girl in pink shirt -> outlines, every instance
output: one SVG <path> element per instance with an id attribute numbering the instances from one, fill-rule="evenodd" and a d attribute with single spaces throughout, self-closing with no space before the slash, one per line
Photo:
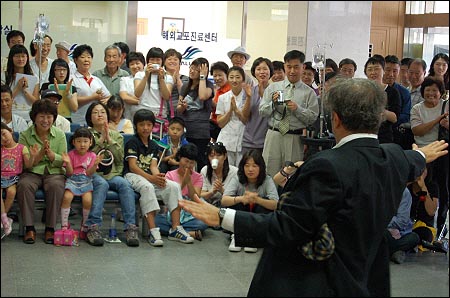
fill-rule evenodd
<path id="1" fill-rule="evenodd" d="M 203 184 L 203 176 L 194 170 L 195 169 L 198 150 L 196 145 L 192 143 L 189 143 L 182 146 L 178 151 L 175 158 L 179 161 L 179 168 L 166 173 L 166 178 L 180 184 L 182 195 L 184 199 L 191 200 L 196 194 L 199 198 Z M 195 218 L 189 213 L 181 209 L 180 218 L 180 223 L 189 234 L 194 238 L 201 241 L 202 239 L 202 234 L 208 226 L 201 221 Z M 171 222 L 169 211 L 167 217 L 168 222 Z M 163 232 L 164 226 L 158 224 Z"/>
<path id="2" fill-rule="evenodd" d="M 10 234 L 12 230 L 12 219 L 7 217 L 7 213 L 13 204 L 16 193 L 16 185 L 19 180 L 19 176 L 22 172 L 24 167 L 29 168 L 33 165 L 34 157 L 38 154 L 39 150 L 37 144 L 29 149 L 22 144 L 17 143 L 14 139 L 12 129 L 7 126 L 8 125 L 1 121 L 1 195 L 0 193 L 1 201 L 1 219 L 2 227 L 6 236 Z M 3 190 L 5 190 L 6 194 L 5 202 L 3 202 Z"/>
<path id="3" fill-rule="evenodd" d="M 89 129 L 86 127 L 81 127 L 75 131 L 71 139 L 71 144 L 76 148 L 68 152 L 68 154 L 64 153 L 62 155 L 62 159 L 65 164 L 67 180 L 66 179 L 65 191 L 62 204 L 61 205 L 61 221 L 62 229 L 65 230 L 69 228 L 68 219 L 70 211 L 70 206 L 74 196 L 82 196 L 83 216 L 81 227 L 85 221 L 86 222 L 92 203 L 92 190 L 93 192 L 92 176 L 96 171 L 99 164 L 103 157 L 103 155 L 97 156 L 94 152 L 90 151 L 94 145 L 93 136 Z"/>

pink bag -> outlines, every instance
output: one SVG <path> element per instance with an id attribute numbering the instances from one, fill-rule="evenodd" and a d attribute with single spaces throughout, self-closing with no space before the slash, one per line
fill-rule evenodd
<path id="1" fill-rule="evenodd" d="M 155 137 L 162 139 L 163 135 L 167 134 L 168 130 L 169 122 L 169 120 L 163 117 L 162 114 L 163 107 L 164 103 L 164 99 L 162 97 L 161 100 L 160 107 L 158 115 L 155 116 L 156 121 L 154 127 L 153 125 L 152 133 L 154 134 L 154 138 Z M 169 100 L 170 110 L 170 117 L 173 118 L 174 116 L 173 104 L 171 99 Z"/>
<path id="2" fill-rule="evenodd" d="M 56 230 L 54 234 L 54 245 L 59 246 L 79 246 L 79 232 L 72 229 L 69 229 L 65 230 Z"/>

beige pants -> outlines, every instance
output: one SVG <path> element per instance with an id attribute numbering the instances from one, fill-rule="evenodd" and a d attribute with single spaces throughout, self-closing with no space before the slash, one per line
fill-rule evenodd
<path id="1" fill-rule="evenodd" d="M 300 135 L 288 134 L 282 135 L 280 132 L 269 129 L 266 135 L 263 152 L 263 157 L 266 164 L 267 174 L 273 177 L 284 165 L 285 161 L 290 161 L 295 162 L 303 159 L 303 151 L 304 149 L 300 139 Z"/>

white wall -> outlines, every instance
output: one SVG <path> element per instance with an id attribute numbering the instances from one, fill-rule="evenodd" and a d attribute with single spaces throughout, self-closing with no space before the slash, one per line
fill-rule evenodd
<path id="1" fill-rule="evenodd" d="M 218 61 L 223 61 L 231 67 L 231 62 L 227 55 L 228 51 L 232 50 L 241 45 L 242 12 L 243 6 L 242 1 L 174 1 L 170 2 L 170 9 L 168 9 L 168 2 L 162 1 L 154 1 L 150 2 L 138 1 L 138 18 L 148 18 L 148 36 L 137 35 L 136 49 L 145 55 L 151 47 L 159 47 L 164 51 L 170 48 L 174 48 L 182 54 L 188 46 L 197 47 L 201 52 L 195 54 L 192 58 L 205 57 L 211 64 Z M 246 50 L 251 56 L 244 68 L 250 70 L 253 61 L 260 56 L 275 60 L 282 60 L 285 53 L 286 47 L 287 15 L 285 19 L 281 16 L 277 18 L 272 14 L 273 10 L 287 10 L 287 1 L 280 1 L 268 2 L 262 1 L 250 1 L 248 5 L 246 41 Z M 185 32 L 218 32 L 218 42 L 209 43 L 178 40 L 166 40 L 161 37 L 161 17 L 185 18 Z M 181 73 L 188 74 L 188 66 L 192 60 L 182 60 Z"/>
<path id="2" fill-rule="evenodd" d="M 183 61 L 180 73 L 188 75 L 188 68 L 191 62 L 197 58 L 204 57 L 209 61 L 210 65 L 217 61 L 223 61 L 228 64 L 232 65 L 226 53 L 240 45 L 240 36 L 237 38 L 228 38 L 227 29 L 227 22 L 233 22 L 240 27 L 241 21 L 240 17 L 235 19 L 227 19 L 227 1 L 209 1 L 205 2 L 195 1 L 173 1 L 169 2 L 161 1 L 138 1 L 138 18 L 148 18 L 148 35 L 137 35 L 136 50 L 142 52 L 145 58 L 148 51 L 151 47 L 158 47 L 165 51 L 170 48 L 174 48 L 182 54 L 190 46 L 197 48 L 200 52 L 192 56 L 194 59 Z M 161 34 L 162 20 L 163 17 L 180 18 L 184 18 L 184 32 L 208 33 L 217 33 L 217 42 L 210 42 L 200 41 L 164 39 Z"/>
<path id="3" fill-rule="evenodd" d="M 308 20 L 308 1 L 289 1 L 289 8 L 287 38 L 287 44 L 286 51 L 297 50 L 301 51 L 306 54 L 306 50 L 307 40 L 306 40 Z M 307 57 L 305 61 L 309 61 L 311 60 Z"/>
<path id="4" fill-rule="evenodd" d="M 332 48 L 327 51 L 327 58 L 331 58 L 338 64 L 343 58 L 351 58 L 356 62 L 357 66 L 355 77 L 365 78 L 364 71 L 364 65 L 368 58 L 368 49 L 370 38 L 371 6 L 371 1 L 309 1 L 308 13 L 307 34 L 306 61 L 312 61 L 312 48 L 318 43 L 323 43 L 332 44 Z"/>

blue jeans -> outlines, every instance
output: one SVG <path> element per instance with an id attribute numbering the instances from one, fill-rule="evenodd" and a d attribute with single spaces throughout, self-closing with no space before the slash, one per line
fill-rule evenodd
<path id="1" fill-rule="evenodd" d="M 102 213 L 108 190 L 112 190 L 118 192 L 124 220 L 124 230 L 128 229 L 128 225 L 136 223 L 135 214 L 135 193 L 128 181 L 119 175 L 107 180 L 97 174 L 93 174 L 93 189 L 94 187 L 92 205 L 86 224 L 88 226 L 95 224 L 101 226 L 102 224 Z"/>
<path id="2" fill-rule="evenodd" d="M 167 220 L 167 218 L 166 214 L 157 214 L 155 217 L 155 225 L 160 228 L 160 231 L 161 235 L 166 236 L 169 234 L 169 231 L 172 227 L 172 223 Z M 185 230 L 186 232 L 198 230 L 204 231 L 209 227 L 204 222 L 198 219 L 194 218 L 193 219 L 188 221 L 181 224 Z"/>

